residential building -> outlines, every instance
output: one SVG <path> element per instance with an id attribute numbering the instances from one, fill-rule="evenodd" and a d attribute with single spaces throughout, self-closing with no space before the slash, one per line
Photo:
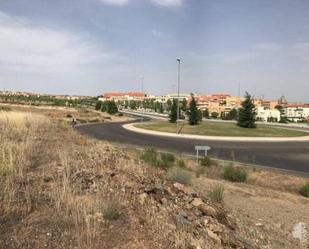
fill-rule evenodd
<path id="1" fill-rule="evenodd" d="M 280 111 L 276 109 L 272 109 L 262 106 L 260 106 L 256 108 L 257 114 L 256 116 L 257 120 L 264 122 L 276 122 L 280 121 Z"/>
<path id="2" fill-rule="evenodd" d="M 285 110 L 285 114 L 288 119 L 292 120 L 297 122 L 305 120 L 309 120 L 309 104 L 290 104 L 286 106 Z"/>

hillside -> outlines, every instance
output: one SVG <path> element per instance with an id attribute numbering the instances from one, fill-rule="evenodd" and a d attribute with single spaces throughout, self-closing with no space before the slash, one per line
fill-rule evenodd
<path id="1" fill-rule="evenodd" d="M 143 152 L 98 141 L 81 135 L 70 127 L 66 121 L 39 113 L 10 111 L 0 113 L 0 190 L 0 248 L 154 248 L 293 248 L 306 248 L 308 241 L 303 242 L 293 239 L 290 230 L 293 225 L 301 221 L 309 225 L 309 219 L 307 209 L 309 201 L 296 193 L 298 186 L 305 183 L 306 179 L 253 170 L 247 183 L 231 183 L 220 179 L 220 165 L 215 164 L 203 170 L 195 165 L 194 161 L 184 158 L 174 160 L 183 162 L 182 169 L 169 165 L 154 166 L 143 159 Z M 216 201 L 207 193 L 219 184 L 224 185 L 225 193 L 224 201 Z M 189 180 L 179 183 L 177 179 L 183 170 Z M 280 213 L 278 208 L 280 204 L 285 213 Z M 267 214 L 262 210 L 269 209 Z M 277 219 L 277 224 L 271 224 Z"/>

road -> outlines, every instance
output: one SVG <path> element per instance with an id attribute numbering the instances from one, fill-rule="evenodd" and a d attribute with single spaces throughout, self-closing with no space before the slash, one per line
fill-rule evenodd
<path id="1" fill-rule="evenodd" d="M 75 128 L 85 134 L 98 139 L 123 144 L 132 145 L 140 147 L 153 147 L 158 149 L 187 154 L 195 154 L 194 149 L 195 145 L 207 145 L 211 147 L 209 154 L 212 157 L 220 159 L 236 161 L 248 164 L 253 164 L 290 171 L 299 174 L 309 176 L 309 142 L 255 142 L 251 141 L 241 142 L 212 141 L 181 138 L 176 138 L 150 135 L 132 132 L 123 128 L 122 125 L 128 122 L 122 122 L 120 123 L 114 123 L 92 124 L 79 126 Z"/>

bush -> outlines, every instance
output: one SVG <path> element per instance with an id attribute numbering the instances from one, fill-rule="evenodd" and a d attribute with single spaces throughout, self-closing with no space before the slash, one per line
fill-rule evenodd
<path id="1" fill-rule="evenodd" d="M 212 160 L 207 156 L 202 157 L 204 158 L 199 159 L 200 165 L 209 167 L 210 166 L 212 165 Z"/>
<path id="2" fill-rule="evenodd" d="M 11 108 L 6 106 L 0 106 L 0 111 L 7 111 L 5 112 L 11 111 Z"/>
<path id="3" fill-rule="evenodd" d="M 71 118 L 74 117 L 70 114 L 67 114 L 66 116 L 67 118 Z"/>
<path id="4" fill-rule="evenodd" d="M 206 172 L 206 168 L 203 166 L 199 166 L 196 171 L 195 173 L 197 178 L 201 177 L 200 176 L 205 174 Z"/>
<path id="5" fill-rule="evenodd" d="M 218 185 L 214 187 L 209 193 L 210 198 L 214 201 L 219 202 L 223 201 L 224 195 L 224 186 L 222 185 Z"/>
<path id="6" fill-rule="evenodd" d="M 245 182 L 247 178 L 247 172 L 241 169 L 236 168 L 231 165 L 230 166 L 226 166 L 224 169 L 224 171 L 223 175 L 224 179 L 234 182 Z"/>
<path id="7" fill-rule="evenodd" d="M 178 167 L 182 168 L 186 168 L 186 164 L 184 160 L 183 159 L 179 159 L 177 163 Z"/>
<path id="8" fill-rule="evenodd" d="M 116 220 L 120 217 L 121 213 L 121 206 L 119 200 L 117 199 L 111 198 L 113 199 L 108 199 L 104 206 L 103 213 L 104 218 L 108 219 L 109 220 Z"/>
<path id="9" fill-rule="evenodd" d="M 306 183 L 304 186 L 303 185 L 299 191 L 300 194 L 305 197 L 309 197 L 309 183 Z"/>
<path id="10" fill-rule="evenodd" d="M 168 163 L 174 163 L 175 161 L 175 156 L 173 154 L 169 153 L 161 153 L 161 160 Z"/>
<path id="11" fill-rule="evenodd" d="M 143 152 L 143 153 L 140 158 L 144 161 L 154 166 L 158 165 L 157 164 L 157 153 L 155 149 L 151 148 L 147 149 Z"/>
<path id="12" fill-rule="evenodd" d="M 168 175 L 168 179 L 172 181 L 173 181 L 186 185 L 190 185 L 191 183 L 192 178 L 191 173 L 183 169 L 177 168 L 175 168 L 169 172 Z"/>

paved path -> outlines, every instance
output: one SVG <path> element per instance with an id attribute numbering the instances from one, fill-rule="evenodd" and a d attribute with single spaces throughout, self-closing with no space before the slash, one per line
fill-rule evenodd
<path id="1" fill-rule="evenodd" d="M 305 141 L 293 142 L 294 141 L 284 142 L 239 141 L 218 141 L 200 140 L 183 138 L 163 137 L 137 133 L 127 130 L 122 127 L 126 123 L 123 122 L 119 123 L 109 123 L 82 125 L 75 128 L 82 132 L 98 139 L 124 144 L 130 144 L 142 147 L 154 147 L 159 149 L 188 154 L 195 154 L 194 147 L 196 145 L 209 145 L 212 149 L 209 151 L 211 156 L 219 159 L 232 160 L 250 164 L 254 164 L 286 170 L 294 171 L 303 174 L 309 175 L 309 142 Z"/>

